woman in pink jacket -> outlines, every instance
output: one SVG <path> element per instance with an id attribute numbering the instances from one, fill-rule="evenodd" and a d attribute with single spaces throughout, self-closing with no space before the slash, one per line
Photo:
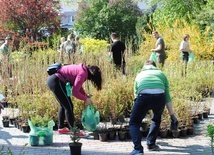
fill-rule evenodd
<path id="1" fill-rule="evenodd" d="M 86 105 L 92 104 L 92 102 L 89 96 L 87 95 L 82 86 L 83 84 L 86 80 L 90 80 L 97 90 L 101 90 L 102 88 L 102 77 L 101 72 L 99 67 L 95 66 L 91 66 L 89 65 L 87 66 L 81 63 L 82 64 L 74 65 L 76 64 L 62 66 L 58 71 L 58 72 L 48 77 L 47 82 L 47 84 L 50 89 L 54 94 L 56 98 L 60 105 L 58 112 L 58 133 L 65 133 L 70 132 L 70 130 L 64 126 L 64 123 L 65 117 L 70 127 L 73 127 L 75 119 L 74 117 L 73 108 L 73 104 L 71 100 L 71 98 L 67 93 L 66 88 L 66 84 L 70 84 L 72 88 L 71 93 L 72 91 L 72 95 L 78 99 L 85 101 Z"/>

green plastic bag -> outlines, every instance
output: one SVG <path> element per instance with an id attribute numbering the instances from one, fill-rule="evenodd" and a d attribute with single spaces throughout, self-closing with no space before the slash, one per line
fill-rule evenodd
<path id="1" fill-rule="evenodd" d="M 36 145 L 44 146 L 53 144 L 53 127 L 55 124 L 53 120 L 52 120 L 48 122 L 48 126 L 47 127 L 39 126 L 34 126 L 32 122 L 28 119 L 28 123 L 30 127 L 31 130 L 29 134 L 29 142 L 31 146 L 38 146 Z"/>
<path id="2" fill-rule="evenodd" d="M 195 57 L 193 53 L 189 53 L 188 60 L 188 62 L 190 62 L 194 61 Z"/>
<path id="3" fill-rule="evenodd" d="M 150 56 L 149 60 L 153 60 L 155 63 L 157 60 L 157 58 L 155 52 L 152 52 Z"/>
<path id="4" fill-rule="evenodd" d="M 99 111 L 96 110 L 94 106 L 95 105 L 87 105 L 85 109 L 84 109 L 82 113 L 82 117 L 81 119 L 83 127 L 87 130 L 92 132 L 93 131 L 97 128 L 96 127 L 100 122 L 100 116 Z"/>
<path id="5" fill-rule="evenodd" d="M 67 81 L 66 85 L 66 89 L 67 95 L 68 97 L 72 96 L 71 90 L 72 92 L 72 88 L 69 81 L 68 83 Z"/>

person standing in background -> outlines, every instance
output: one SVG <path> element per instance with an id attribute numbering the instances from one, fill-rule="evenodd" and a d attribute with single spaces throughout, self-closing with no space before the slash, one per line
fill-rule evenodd
<path id="1" fill-rule="evenodd" d="M 61 49 L 63 44 L 66 40 L 65 37 L 61 37 L 60 40 L 60 44 L 58 52 L 60 52 L 60 48 Z"/>
<path id="2" fill-rule="evenodd" d="M 76 51 L 75 40 L 74 34 L 69 34 L 71 35 L 68 35 L 67 39 L 62 45 L 60 49 L 60 60 L 63 60 L 60 62 L 64 63 L 64 59 L 65 57 L 67 61 L 68 59 L 68 62 L 65 62 L 69 64 L 70 63 L 74 64 L 75 62 L 75 57 L 74 55 Z M 72 61 L 71 63 L 71 59 L 72 57 Z"/>
<path id="3" fill-rule="evenodd" d="M 58 57 L 60 57 L 59 60 L 61 62 L 65 61 L 63 59 L 63 51 L 62 47 L 64 42 L 66 41 L 65 37 L 61 37 L 60 40 L 60 45 L 58 51 L 60 56 Z"/>
<path id="4" fill-rule="evenodd" d="M 189 54 L 193 51 L 190 49 L 190 45 L 188 41 L 190 37 L 188 34 L 185 34 L 183 37 L 183 39 L 181 43 L 180 44 L 179 50 L 182 52 L 182 59 L 184 63 L 185 67 L 185 69 L 184 74 L 182 70 L 182 75 L 185 74 L 186 75 L 187 70 L 186 72 L 189 56 Z"/>
<path id="5" fill-rule="evenodd" d="M 84 49 L 83 45 L 79 42 L 79 38 L 80 40 L 79 36 L 76 36 L 75 39 L 76 53 L 80 54 L 83 53 L 83 49 Z"/>
<path id="6" fill-rule="evenodd" d="M 118 35 L 116 33 L 112 33 L 110 37 L 111 37 L 112 43 L 110 47 L 109 57 L 112 58 L 114 64 L 116 68 L 116 69 L 121 70 L 123 75 L 127 74 L 125 72 L 125 52 L 126 48 L 124 43 L 123 42 L 119 40 Z"/>
<path id="7" fill-rule="evenodd" d="M 155 52 L 157 59 L 157 63 L 161 64 L 162 68 L 163 67 L 165 62 L 166 56 L 165 49 L 165 45 L 164 41 L 162 37 L 160 37 L 159 33 L 157 31 L 153 31 L 152 34 L 156 40 L 155 49 L 151 49 L 152 52 Z"/>
<path id="8" fill-rule="evenodd" d="M 5 39 L 5 42 L 1 45 L 0 50 L 0 60 L 1 74 L 3 79 L 6 78 L 12 77 L 11 58 L 12 60 L 11 56 L 11 52 L 13 50 L 9 47 L 12 46 L 12 41 L 13 41 L 12 37 L 8 35 Z"/>

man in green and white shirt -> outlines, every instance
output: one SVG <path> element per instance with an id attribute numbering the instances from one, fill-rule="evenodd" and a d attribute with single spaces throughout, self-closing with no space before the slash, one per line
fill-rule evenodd
<path id="1" fill-rule="evenodd" d="M 129 125 L 130 127 L 130 132 L 134 145 L 134 149 L 130 155 L 143 155 L 144 149 L 141 143 L 142 135 L 140 129 L 141 123 L 150 109 L 153 113 L 151 120 L 150 130 L 146 138 L 147 146 L 147 150 L 154 151 L 160 149 L 158 145 L 156 145 L 156 141 L 158 134 L 161 121 L 161 116 L 163 112 L 166 104 L 172 122 L 176 127 L 178 123 L 177 117 L 176 119 L 172 106 L 172 104 L 169 89 L 169 84 L 167 78 L 163 72 L 157 68 L 155 62 L 151 60 L 147 60 L 144 64 L 144 66 L 140 73 L 136 76 L 134 84 L 134 90 L 135 102 L 131 113 Z"/>

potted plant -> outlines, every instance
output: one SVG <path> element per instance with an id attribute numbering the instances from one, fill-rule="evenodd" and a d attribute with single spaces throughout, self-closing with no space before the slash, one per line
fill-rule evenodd
<path id="1" fill-rule="evenodd" d="M 211 139 L 210 138 L 211 146 L 212 154 L 214 154 L 214 125 L 209 124 L 207 127 L 207 137 L 208 135 Z"/>
<path id="2" fill-rule="evenodd" d="M 28 123 L 30 127 L 29 139 L 30 143 L 31 146 L 35 146 L 39 145 L 41 146 L 45 146 L 53 144 L 53 127 L 55 124 L 51 117 L 46 113 L 44 116 L 36 115 L 32 115 L 29 120 L 28 118 Z"/>
<path id="3" fill-rule="evenodd" d="M 124 118 L 126 118 L 122 115 L 119 115 L 118 118 L 118 120 L 120 124 L 120 126 L 118 130 L 118 138 L 120 141 L 124 141 L 128 138 L 127 137 L 129 131 L 129 128 L 126 127 L 126 129 L 123 124 L 124 124 L 125 120 Z"/>
<path id="4" fill-rule="evenodd" d="M 6 115 L 1 117 L 4 119 L 2 120 L 3 126 L 4 127 L 9 127 L 9 116 Z"/>
<path id="5" fill-rule="evenodd" d="M 102 128 L 98 131 L 99 139 L 99 140 L 103 142 L 108 140 L 108 130 L 106 126 Z"/>
<path id="6" fill-rule="evenodd" d="M 71 128 L 72 134 L 71 133 L 70 138 L 72 142 L 69 143 L 70 150 L 70 154 L 73 155 L 81 155 L 81 150 L 82 144 L 83 143 L 79 142 L 80 138 L 79 132 L 81 131 L 79 129 L 75 124 L 74 127 Z"/>
<path id="7" fill-rule="evenodd" d="M 166 138 L 168 133 L 168 131 L 169 129 L 167 120 L 163 120 L 161 123 L 159 130 L 159 136 L 162 138 Z"/>

